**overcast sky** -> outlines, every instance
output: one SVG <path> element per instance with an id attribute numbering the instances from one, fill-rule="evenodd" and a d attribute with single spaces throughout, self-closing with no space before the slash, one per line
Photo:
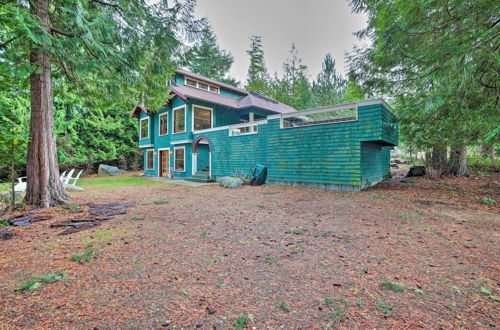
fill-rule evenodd
<path id="1" fill-rule="evenodd" d="M 207 17 L 217 35 L 221 47 L 231 52 L 235 58 L 231 71 L 231 76 L 243 82 L 246 78 L 249 62 L 246 52 L 249 47 L 249 36 L 254 35 L 259 35 L 263 38 L 264 54 L 268 71 L 272 76 L 276 71 L 281 75 L 282 63 L 287 59 L 292 42 L 295 42 L 299 55 L 303 60 L 303 64 L 308 65 L 310 77 L 315 78 L 321 69 L 321 64 L 326 53 L 331 53 L 337 64 L 337 70 L 344 74 L 347 70 L 345 60 L 345 52 L 351 50 L 355 44 L 361 44 L 352 33 L 365 27 L 366 19 L 365 15 L 352 13 L 346 0 L 198 0 L 198 5 L 196 13 L 197 17 Z"/>

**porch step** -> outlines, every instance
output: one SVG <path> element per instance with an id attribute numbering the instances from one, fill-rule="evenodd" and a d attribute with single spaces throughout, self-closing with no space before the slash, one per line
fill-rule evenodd
<path id="1" fill-rule="evenodd" d="M 205 183 L 211 183 L 216 181 L 209 179 L 209 177 L 207 176 L 193 176 L 191 177 L 185 178 L 186 181 L 194 182 Z"/>

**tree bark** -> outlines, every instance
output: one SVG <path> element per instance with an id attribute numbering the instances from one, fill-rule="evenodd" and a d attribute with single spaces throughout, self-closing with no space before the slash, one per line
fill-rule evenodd
<path id="1" fill-rule="evenodd" d="M 447 174 L 454 176 L 467 176 L 467 168 L 466 163 L 467 165 L 466 159 L 467 161 L 466 152 L 466 146 L 452 146 L 450 151 L 450 155 L 448 165 Z"/>
<path id="2" fill-rule="evenodd" d="M 30 74 L 31 115 L 30 120 L 30 140 L 28 146 L 27 173 L 27 191 L 25 199 L 28 204 L 40 206 L 45 208 L 66 202 L 68 196 L 59 177 L 54 129 L 54 123 L 52 103 L 51 74 L 51 61 L 50 54 L 47 50 L 43 49 L 43 45 L 32 44 L 30 52 L 30 62 L 38 69 Z M 38 17 L 43 27 L 48 30 L 50 26 L 49 5 L 49 0 L 36 0 L 31 3 L 30 10 L 34 16 Z"/>
<path id="3" fill-rule="evenodd" d="M 427 163 L 426 176 L 432 179 L 436 179 L 442 177 L 447 167 L 447 147 L 444 145 L 440 145 L 433 148 L 431 153 L 427 153 L 426 161 Z"/>

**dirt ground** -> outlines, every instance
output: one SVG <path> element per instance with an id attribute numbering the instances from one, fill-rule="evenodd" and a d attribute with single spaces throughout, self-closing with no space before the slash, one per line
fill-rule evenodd
<path id="1" fill-rule="evenodd" d="M 496 328 L 500 323 L 500 229 L 499 205 L 486 205 L 482 198 L 499 199 L 498 176 L 432 181 L 421 178 L 406 181 L 388 181 L 362 192 L 345 192 L 272 185 L 226 189 L 216 186 L 190 187 L 161 183 L 114 189 L 100 189 L 87 185 L 84 193 L 75 193 L 72 207 L 51 209 L 54 219 L 14 228 L 15 237 L 0 243 L 0 328 L 99 328 L 177 328 L 228 329 L 237 327 L 262 328 L 396 328 Z M 49 228 L 51 223 L 77 216 L 90 203 L 133 202 L 135 206 L 97 227 L 60 237 L 61 228 Z M 35 290 L 15 291 L 21 284 L 34 277 L 61 271 L 69 275 L 53 283 L 43 284 Z M 81 254 L 90 242 L 94 253 L 90 262 L 69 260 L 71 256 Z"/>

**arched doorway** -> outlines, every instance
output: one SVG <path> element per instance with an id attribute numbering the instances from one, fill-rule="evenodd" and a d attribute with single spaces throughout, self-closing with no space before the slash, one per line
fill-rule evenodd
<path id="1" fill-rule="evenodd" d="M 198 171 L 207 171 L 208 173 L 209 179 L 211 179 L 212 167 L 212 148 L 210 140 L 205 136 L 197 137 L 193 143 L 192 150 L 192 175 L 196 175 Z"/>

